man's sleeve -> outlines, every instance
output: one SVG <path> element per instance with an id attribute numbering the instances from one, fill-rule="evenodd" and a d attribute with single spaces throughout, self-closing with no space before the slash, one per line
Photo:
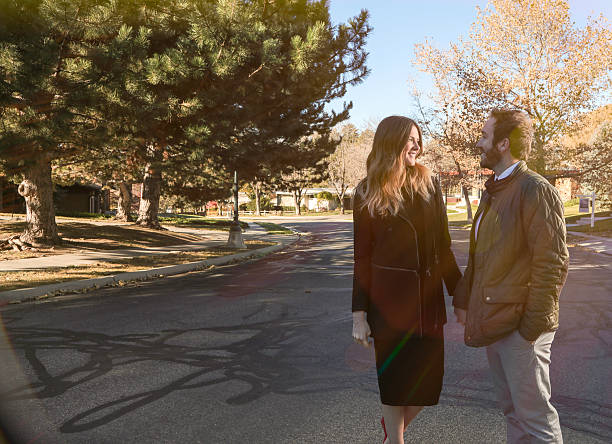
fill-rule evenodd
<path id="1" fill-rule="evenodd" d="M 366 208 L 360 208 L 361 204 L 361 199 L 356 193 L 353 204 L 354 238 L 354 271 L 352 301 L 352 311 L 368 311 L 369 307 L 370 276 L 372 241 L 371 218 Z"/>
<path id="2" fill-rule="evenodd" d="M 526 233 L 528 248 L 532 258 L 531 264 L 530 285 L 524 313 L 519 326 L 519 332 L 526 340 L 534 341 L 543 333 L 556 327 L 558 316 L 558 298 L 567 276 L 569 256 L 566 244 L 566 232 L 563 205 L 556 189 L 548 184 L 538 184 L 525 197 L 525 204 L 523 208 L 523 226 Z"/>

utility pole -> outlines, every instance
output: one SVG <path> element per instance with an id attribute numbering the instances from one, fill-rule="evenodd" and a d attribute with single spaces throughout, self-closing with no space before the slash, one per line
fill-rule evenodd
<path id="1" fill-rule="evenodd" d="M 246 246 L 243 240 L 241 226 L 240 228 L 239 217 L 238 190 L 238 186 L 237 171 L 234 171 L 234 183 L 232 188 L 234 199 L 234 214 L 233 223 L 231 224 L 227 246 L 230 248 L 241 249 L 245 249 Z"/>

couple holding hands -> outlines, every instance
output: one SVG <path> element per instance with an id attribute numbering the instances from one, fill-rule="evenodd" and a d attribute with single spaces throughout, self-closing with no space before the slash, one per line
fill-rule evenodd
<path id="1" fill-rule="evenodd" d="M 556 189 L 541 176 L 527 168 L 525 162 L 531 147 L 533 127 L 528 115 L 521 111 L 496 109 L 491 112 L 476 146 L 481 152 L 480 165 L 496 173 L 489 178 L 471 229 L 468 265 L 462 277 L 452 251 L 445 206 L 439 184 L 428 168 L 417 161 L 423 150 L 421 129 L 413 120 L 399 116 L 386 117 L 378 126 L 367 162 L 367 176 L 356 188 L 353 205 L 354 229 L 354 280 L 352 302 L 354 340 L 367 347 L 373 338 L 386 444 L 402 443 L 405 428 L 423 407 L 438 404 L 444 370 L 444 347 L 443 328 L 446 318 L 443 282 L 452 297 L 456 319 L 465 327 L 465 342 L 468 346 L 485 347 L 494 385 L 507 425 L 507 442 L 563 443 L 557 411 L 550 402 L 551 391 L 549 373 L 551 345 L 558 325 L 559 295 L 567 275 L 569 258 L 567 249 L 563 205 Z"/>

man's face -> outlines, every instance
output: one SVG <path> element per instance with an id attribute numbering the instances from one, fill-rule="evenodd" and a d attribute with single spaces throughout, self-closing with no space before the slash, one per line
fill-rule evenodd
<path id="1" fill-rule="evenodd" d="M 496 146 L 493 145 L 495 119 L 491 117 L 486 121 L 481 133 L 481 137 L 475 146 L 480 150 L 481 154 L 480 163 L 481 167 L 492 169 L 500 162 L 502 155 Z"/>

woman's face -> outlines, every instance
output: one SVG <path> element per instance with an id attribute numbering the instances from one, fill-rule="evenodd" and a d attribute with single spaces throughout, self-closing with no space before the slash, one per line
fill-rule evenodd
<path id="1" fill-rule="evenodd" d="M 419 141 L 420 143 L 419 133 L 417 127 L 413 125 L 411 129 L 408 141 L 404 148 L 402 155 L 404 155 L 406 163 L 410 166 L 415 166 L 417 156 L 420 151 Z"/>

